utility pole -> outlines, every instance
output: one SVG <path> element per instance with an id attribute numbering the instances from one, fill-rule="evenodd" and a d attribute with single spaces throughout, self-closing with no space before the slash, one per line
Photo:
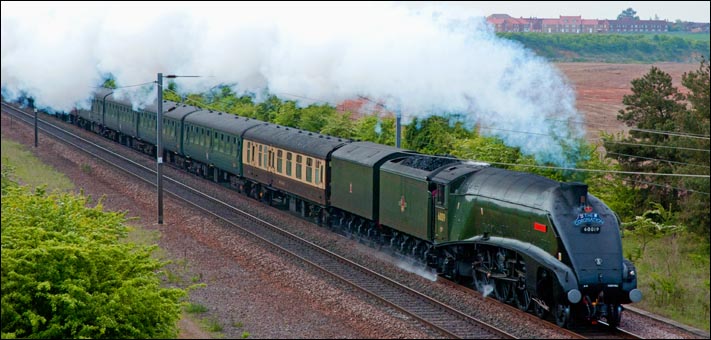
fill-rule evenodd
<path id="1" fill-rule="evenodd" d="M 398 108 L 396 112 L 396 147 L 400 149 L 401 143 L 401 110 Z"/>
<path id="2" fill-rule="evenodd" d="M 34 108 L 34 147 L 37 148 L 38 146 L 38 112 L 37 108 Z"/>
<path id="3" fill-rule="evenodd" d="M 162 82 L 163 74 L 158 72 L 157 77 L 157 88 L 158 92 L 157 97 L 157 141 L 156 145 L 157 167 L 157 180 L 158 202 L 158 224 L 163 224 L 163 187 L 162 180 L 163 179 L 162 172 L 163 158 L 162 135 L 162 115 L 163 111 L 162 106 L 163 98 L 162 92 L 163 80 Z"/>
<path id="4" fill-rule="evenodd" d="M 34 103 L 34 99 L 30 97 L 29 99 L 28 97 L 28 102 L 30 109 L 32 109 L 34 113 L 34 147 L 37 148 L 38 146 L 38 111 Z"/>

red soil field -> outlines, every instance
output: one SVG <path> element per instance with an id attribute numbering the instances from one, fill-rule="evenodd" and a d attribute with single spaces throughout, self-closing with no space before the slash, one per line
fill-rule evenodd
<path id="1" fill-rule="evenodd" d="M 685 63 L 629 64 L 585 63 L 556 63 L 555 65 L 567 78 L 575 90 L 577 99 L 576 104 L 577 108 L 585 118 L 587 125 L 587 138 L 597 138 L 601 129 L 608 132 L 617 132 L 625 130 L 626 126 L 617 120 L 618 111 L 625 108 L 622 102 L 623 96 L 631 94 L 631 80 L 641 78 L 648 73 L 653 65 L 672 76 L 673 85 L 683 92 L 687 92 L 681 85 L 682 73 L 697 71 L 701 64 Z"/>

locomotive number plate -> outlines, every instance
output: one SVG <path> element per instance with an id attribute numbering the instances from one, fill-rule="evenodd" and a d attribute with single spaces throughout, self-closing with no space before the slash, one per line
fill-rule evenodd
<path id="1" fill-rule="evenodd" d="M 581 228 L 581 232 L 584 233 L 600 233 L 601 229 L 601 227 L 599 226 L 585 226 Z"/>

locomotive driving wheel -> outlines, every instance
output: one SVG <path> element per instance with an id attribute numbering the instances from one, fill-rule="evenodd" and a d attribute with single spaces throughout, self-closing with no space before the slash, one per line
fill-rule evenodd
<path id="1" fill-rule="evenodd" d="M 513 289 L 511 281 L 507 280 L 503 278 L 494 278 L 494 292 L 497 299 L 505 303 L 510 303 L 513 299 Z"/>
<path id="2" fill-rule="evenodd" d="M 525 282 L 523 278 L 521 278 L 516 286 L 514 290 L 514 303 L 520 310 L 524 311 L 528 311 L 531 304 L 531 298 L 529 293 L 526 287 Z"/>
<path id="3" fill-rule="evenodd" d="M 493 283 L 489 273 L 481 269 L 474 268 L 472 277 L 473 279 L 473 286 L 477 291 L 481 292 L 484 297 L 485 297 L 491 293 L 493 289 Z"/>

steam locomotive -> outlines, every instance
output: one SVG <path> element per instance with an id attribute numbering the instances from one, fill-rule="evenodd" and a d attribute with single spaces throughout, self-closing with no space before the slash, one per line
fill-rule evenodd
<path id="1" fill-rule="evenodd" d="M 544 318 L 551 315 L 558 325 L 566 327 L 574 320 L 605 321 L 614 328 L 620 321 L 622 305 L 641 300 L 634 264 L 623 258 L 618 216 L 589 192 L 586 184 L 557 182 L 537 175 L 494 168 L 482 163 L 431 156 L 389 146 L 343 139 L 164 100 L 162 121 L 163 160 L 208 179 L 228 185 L 240 192 L 273 205 L 278 205 L 313 221 L 371 239 L 426 264 L 445 276 Z M 157 102 L 138 110 L 109 90 L 101 90 L 95 94 L 90 110 L 78 109 L 66 116 L 71 122 L 125 145 L 156 156 Z"/>

